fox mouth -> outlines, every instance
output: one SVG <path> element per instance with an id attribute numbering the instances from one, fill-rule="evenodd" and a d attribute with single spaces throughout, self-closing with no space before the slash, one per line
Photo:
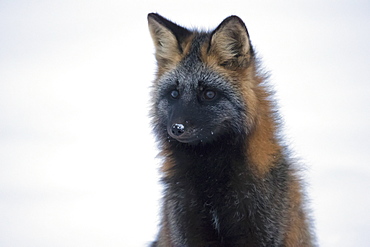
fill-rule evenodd
<path id="1" fill-rule="evenodd" d="M 193 136 L 184 137 L 186 136 L 182 137 L 180 137 L 174 138 L 178 141 L 182 143 L 191 144 L 195 144 L 203 141 L 202 140 L 202 139 L 197 138 L 199 137 Z"/>

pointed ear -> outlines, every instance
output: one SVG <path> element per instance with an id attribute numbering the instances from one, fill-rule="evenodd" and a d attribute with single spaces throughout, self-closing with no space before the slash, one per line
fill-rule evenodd
<path id="1" fill-rule="evenodd" d="M 159 66 L 166 67 L 177 62 L 181 59 L 181 55 L 183 51 L 183 47 L 182 45 L 185 41 L 188 36 L 192 35 L 190 31 L 170 21 L 159 15 L 151 12 L 148 16 L 148 22 L 150 33 L 152 37 L 155 46 L 156 52 L 156 58 Z"/>
<path id="2" fill-rule="evenodd" d="M 230 69 L 246 68 L 249 64 L 253 56 L 253 52 L 252 48 L 250 44 L 249 35 L 246 27 L 243 21 L 239 17 L 235 16 L 230 16 L 223 21 L 213 32 L 211 36 L 210 44 L 209 49 L 210 54 L 214 55 L 218 61 L 219 65 L 223 66 Z"/>

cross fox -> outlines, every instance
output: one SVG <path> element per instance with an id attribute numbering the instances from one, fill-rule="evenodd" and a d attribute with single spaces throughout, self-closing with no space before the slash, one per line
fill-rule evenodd
<path id="1" fill-rule="evenodd" d="M 305 205 L 305 196 L 302 190 L 302 183 L 297 165 L 291 157 L 280 135 L 280 121 L 266 75 L 261 70 L 246 27 L 243 21 L 237 16 L 229 16 L 215 29 L 209 32 L 184 28 L 155 13 L 150 13 L 148 17 L 149 29 L 155 48 L 155 56 L 158 67 L 152 90 L 152 104 L 151 116 L 154 132 L 159 144 L 160 155 L 163 159 L 161 170 L 164 190 L 160 229 L 157 239 L 151 246 L 165 247 L 246 246 L 270 247 L 277 246 L 303 247 L 314 246 L 314 238 L 310 220 Z"/>

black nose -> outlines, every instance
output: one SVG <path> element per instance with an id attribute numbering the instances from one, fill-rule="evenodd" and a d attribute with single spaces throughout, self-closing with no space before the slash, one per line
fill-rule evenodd
<path id="1" fill-rule="evenodd" d="M 174 135 L 179 136 L 183 134 L 185 130 L 185 128 L 183 124 L 176 124 L 178 123 L 172 125 L 172 130 L 171 130 Z"/>

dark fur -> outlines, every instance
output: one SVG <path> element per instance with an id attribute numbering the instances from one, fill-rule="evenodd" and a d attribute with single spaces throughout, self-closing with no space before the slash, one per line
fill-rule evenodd
<path id="1" fill-rule="evenodd" d="M 164 189 L 161 229 L 157 240 L 151 246 L 312 246 L 312 239 L 306 214 L 303 208 L 300 180 L 285 148 L 278 139 L 278 123 L 270 93 L 264 82 L 264 76 L 259 73 L 256 60 L 246 27 L 239 17 L 233 16 L 226 19 L 212 32 L 190 31 L 173 23 L 157 14 L 148 14 L 149 25 L 155 46 L 158 65 L 158 71 L 153 90 L 153 107 L 152 114 L 154 131 L 159 142 L 164 161 L 162 170 Z M 214 96 L 209 100 L 208 95 Z"/>

